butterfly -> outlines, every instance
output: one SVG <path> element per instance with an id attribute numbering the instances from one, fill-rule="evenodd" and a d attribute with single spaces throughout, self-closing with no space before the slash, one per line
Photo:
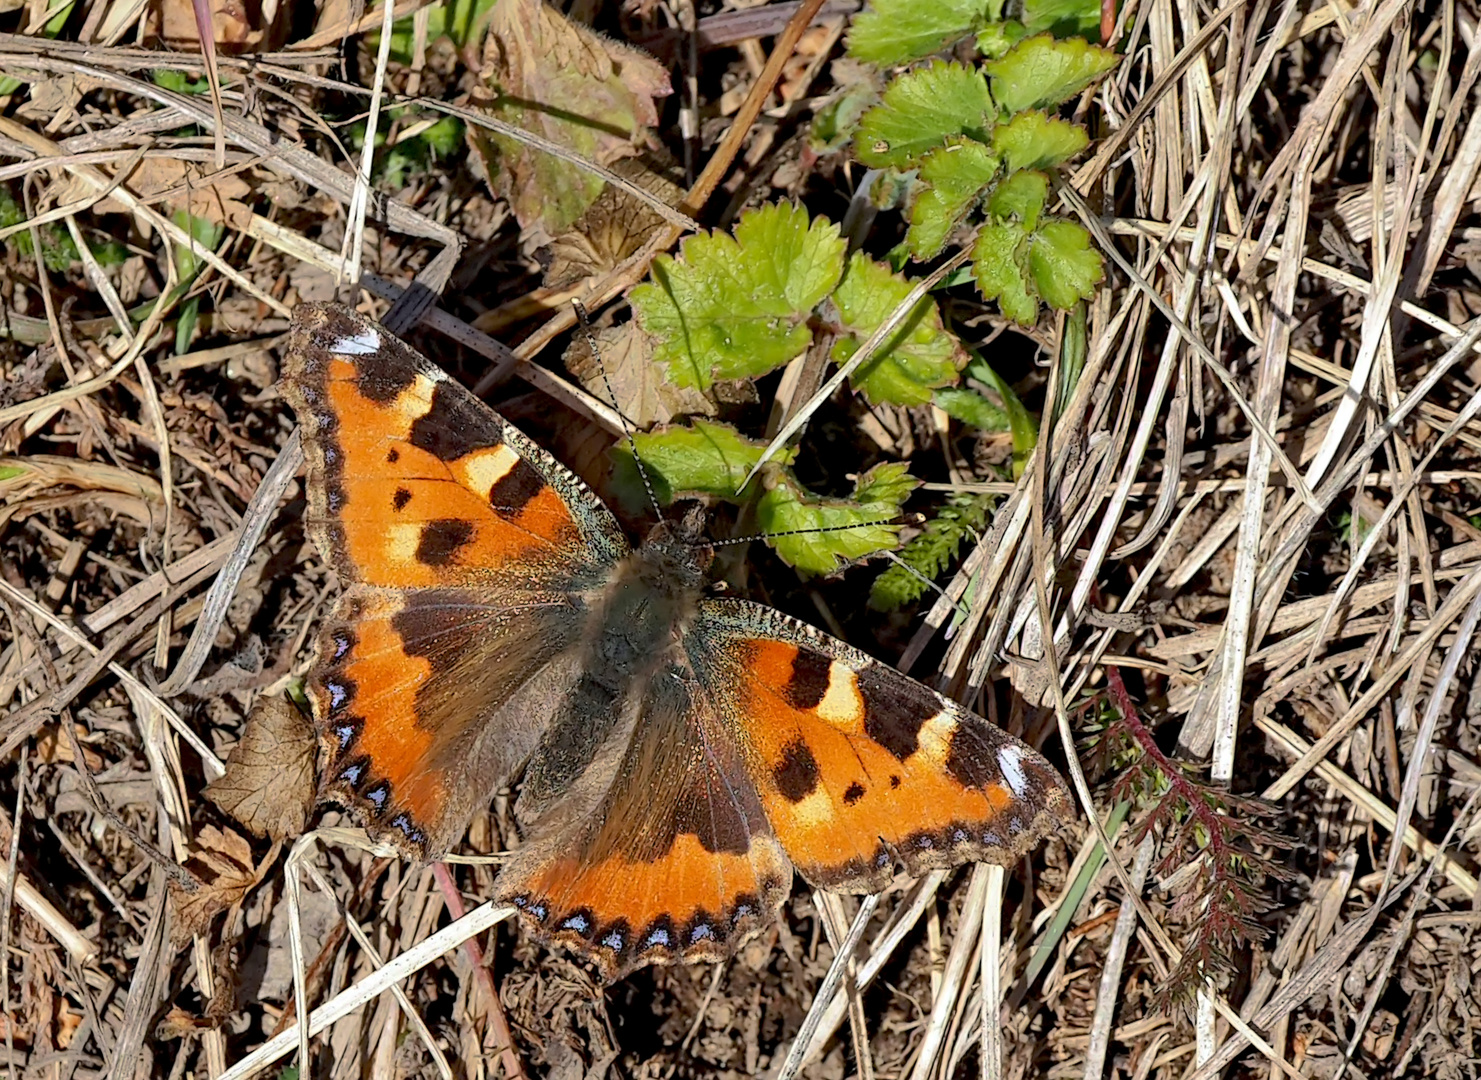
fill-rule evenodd
<path id="1" fill-rule="evenodd" d="M 847 892 L 881 891 L 900 865 L 912 875 L 973 860 L 1011 864 L 1072 815 L 1065 782 L 1040 754 L 985 720 L 854 648 L 772 608 L 707 591 L 704 575 L 712 557 L 699 511 L 657 525 L 635 550 L 611 512 L 584 483 L 454 380 L 385 329 L 345 306 L 303 303 L 294 311 L 281 386 L 303 429 L 308 466 L 306 528 L 344 588 L 321 636 L 307 690 L 321 747 L 320 798 L 348 807 L 373 836 L 424 862 L 444 855 L 498 790 L 522 779 L 513 815 L 524 839 L 498 871 L 495 899 L 513 905 L 538 936 L 574 947 L 612 980 L 646 964 L 723 958 L 774 919 L 797 871 L 813 886 Z"/>

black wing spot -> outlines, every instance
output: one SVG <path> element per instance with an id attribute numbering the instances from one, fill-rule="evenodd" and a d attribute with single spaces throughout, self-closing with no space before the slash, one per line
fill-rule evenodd
<path id="1" fill-rule="evenodd" d="M 852 782 L 845 791 L 843 797 L 845 804 L 851 806 L 858 802 L 866 793 L 865 788 L 857 782 Z"/>
<path id="2" fill-rule="evenodd" d="M 399 461 L 399 450 L 393 447 L 387 452 L 386 459 L 387 463 L 394 464 Z"/>
<path id="3" fill-rule="evenodd" d="M 444 566 L 452 562 L 458 550 L 469 543 L 473 539 L 474 528 L 471 523 L 457 519 L 437 519 L 426 524 L 422 531 L 415 556 L 418 562 L 428 566 Z"/>
<path id="4" fill-rule="evenodd" d="M 492 507 L 503 516 L 517 517 L 531 500 L 535 498 L 546 485 L 544 478 L 527 462 L 521 459 L 491 487 L 489 498 Z"/>
<path id="5" fill-rule="evenodd" d="M 398 512 L 404 509 L 407 504 L 411 501 L 412 496 L 410 491 L 403 487 L 398 487 L 393 496 L 393 507 Z"/>
<path id="6" fill-rule="evenodd" d="M 773 768 L 773 778 L 780 793 L 791 802 L 796 803 L 806 798 L 817 788 L 819 781 L 819 768 L 806 743 L 799 739 L 792 742 L 784 749 L 781 762 Z"/>
<path id="7" fill-rule="evenodd" d="M 828 657 L 805 649 L 799 649 L 793 662 L 791 676 L 783 691 L 784 699 L 796 709 L 807 710 L 815 708 L 826 695 L 829 685 L 832 662 Z"/>
<path id="8" fill-rule="evenodd" d="M 867 735 L 885 747 L 897 760 L 904 761 L 917 751 L 919 733 L 924 724 L 941 711 L 941 704 L 922 687 L 909 683 L 897 674 L 893 680 L 884 675 L 878 666 L 870 666 L 859 673 L 858 686 L 864 702 L 864 727 Z"/>

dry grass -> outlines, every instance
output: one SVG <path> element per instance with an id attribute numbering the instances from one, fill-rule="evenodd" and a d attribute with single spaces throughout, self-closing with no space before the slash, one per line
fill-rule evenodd
<path id="1" fill-rule="evenodd" d="M 94 245 L 112 236 L 134 245 L 119 267 L 84 259 L 54 270 L 9 242 L 0 265 L 0 531 L 0 709 L 4 1048 L 11 1077 L 245 1076 L 279 1069 L 306 1040 L 318 1075 L 777 1076 L 785 1060 L 812 1076 L 1189 1076 L 1475 1076 L 1481 1052 L 1476 796 L 1481 780 L 1481 419 L 1481 216 L 1481 10 L 1463 5 L 1140 2 L 1121 13 L 1127 60 L 1083 107 L 1098 141 L 1061 194 L 1116 265 L 1089 315 L 1090 359 L 1047 443 L 946 591 L 971 609 L 941 646 L 954 606 L 943 598 L 911 632 L 862 615 L 856 577 L 802 587 L 772 563 L 757 570 L 756 595 L 844 629 L 907 666 L 931 654 L 956 690 L 988 695 L 1004 721 L 1079 741 L 1114 668 L 1129 684 L 1147 728 L 1199 778 L 1272 801 L 1291 879 L 1254 882 L 1266 938 L 1237 950 L 1231 972 L 1181 1010 L 1158 1010 L 1158 986 L 1201 930 L 1174 902 L 1209 865 L 1195 850 L 1171 873 L 1112 808 L 1107 775 L 1075 778 L 1117 840 L 1112 866 L 1096 858 L 1098 827 L 1049 844 L 1030 864 L 899 882 L 877 905 L 798 891 L 778 927 L 723 968 L 647 971 L 603 992 L 579 963 L 493 926 L 488 864 L 420 869 L 376 855 L 329 829 L 291 849 L 223 840 L 229 821 L 201 797 L 254 702 L 303 676 L 311 631 L 335 590 L 300 528 L 299 444 L 273 380 L 287 311 L 361 271 L 362 299 L 401 297 L 391 317 L 411 327 L 433 296 L 453 297 L 423 325 L 462 344 L 468 382 L 499 388 L 493 399 L 519 420 L 558 404 L 580 420 L 563 449 L 586 453 L 620 428 L 614 414 L 560 375 L 549 348 L 571 327 L 564 306 L 539 291 L 511 218 L 466 169 L 421 172 L 377 200 L 324 115 L 371 107 L 371 126 L 405 136 L 388 94 L 452 101 L 468 77 L 448 50 L 420 54 L 412 76 L 358 40 L 360 86 L 343 83 L 328 14 L 289 51 L 216 61 L 220 96 L 162 90 L 149 72 L 200 64 L 124 46 L 138 10 L 94 0 L 62 41 L 0 34 L 0 71 L 31 83 L 0 105 L 0 179 L 28 205 L 34 250 L 54 223 Z M 707 52 L 700 97 L 727 86 L 727 126 L 705 120 L 689 210 L 713 226 L 729 206 L 796 195 L 840 218 L 854 179 L 837 159 L 805 164 L 794 137 L 829 91 L 838 19 Z M 238 901 L 202 933 L 180 939 L 169 884 L 205 852 Z M 126 311 L 178 282 L 164 238 L 197 251 L 200 321 L 175 347 L 183 296 L 133 327 Z M 618 296 L 686 226 L 674 215 L 643 250 L 590 291 L 589 307 Z M 1045 372 L 1011 333 L 993 355 L 1029 399 L 1043 401 Z M 468 324 L 516 301 L 537 312 L 514 349 Z M 224 226 L 214 251 L 194 243 L 170 214 L 186 203 Z M 504 807 L 473 824 L 468 850 L 497 851 Z M 911 417 L 884 409 L 870 432 L 910 446 Z M 0 18 L 24 29 L 47 7 L 35 2 Z M 311 1006 L 305 1041 L 292 1002 Z"/>

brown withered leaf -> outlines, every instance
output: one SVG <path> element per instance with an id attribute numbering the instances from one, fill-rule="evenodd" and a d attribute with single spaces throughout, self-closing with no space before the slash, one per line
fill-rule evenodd
<path id="1" fill-rule="evenodd" d="M 502 0 L 493 9 L 484 46 L 482 75 L 492 98 L 484 107 L 495 117 L 543 137 L 603 166 L 633 155 L 648 142 L 647 130 L 658 123 L 654 99 L 672 93 L 667 71 L 643 52 L 605 38 L 538 0 Z M 522 228 L 540 228 L 548 237 L 562 233 L 596 200 L 604 181 L 565 161 L 516 140 L 469 125 L 470 148 L 481 161 L 492 189 L 509 201 Z"/>
<path id="2" fill-rule="evenodd" d="M 259 698 L 247 720 L 240 740 L 227 758 L 225 774 L 205 787 L 205 797 L 256 835 L 279 840 L 293 839 L 304 831 L 316 794 L 315 768 L 316 738 L 310 722 L 288 701 L 281 698 Z"/>
<path id="3" fill-rule="evenodd" d="M 187 867 L 201 884 L 193 891 L 188 891 L 172 879 L 168 886 L 174 915 L 171 932 L 173 946 L 178 949 L 195 935 L 204 933 L 216 915 L 239 903 L 250 889 L 260 880 L 248 841 L 238 833 L 206 825 L 198 830 Z M 272 862 L 271 857 L 263 862 L 264 869 Z"/>
<path id="4" fill-rule="evenodd" d="M 228 55 L 273 50 L 283 45 L 289 25 L 290 6 L 285 4 L 264 4 L 256 0 L 207 0 L 212 33 L 217 51 Z M 192 0 L 153 0 L 150 6 L 147 37 L 161 42 L 178 51 L 199 52 L 201 35 Z"/>
<path id="5" fill-rule="evenodd" d="M 593 329 L 601 358 L 593 356 L 585 334 L 576 334 L 564 357 L 567 369 L 584 387 L 601 401 L 613 404 L 635 427 L 642 429 L 684 415 L 715 415 L 715 402 L 696 388 L 681 388 L 667 381 L 652 357 L 652 339 L 630 321 L 619 326 Z"/>
<path id="6" fill-rule="evenodd" d="M 555 238 L 550 247 L 551 260 L 544 276 L 545 286 L 556 289 L 565 288 L 589 276 L 610 271 L 640 247 L 664 221 L 650 206 L 621 189 L 607 184 L 594 202 L 568 230 Z M 675 180 L 680 174 L 674 162 L 646 154 L 616 162 L 611 167 L 613 171 L 671 206 L 677 205 L 684 191 Z"/>
<path id="7" fill-rule="evenodd" d="M 146 157 L 125 178 L 124 184 L 134 195 L 174 210 L 183 210 L 196 217 L 238 230 L 245 230 L 251 223 L 253 211 L 245 201 L 251 194 L 251 186 L 238 174 L 220 175 L 209 181 L 205 180 L 207 166 L 169 157 Z M 105 213 L 129 213 L 123 204 L 113 199 L 104 199 L 98 210 Z"/>

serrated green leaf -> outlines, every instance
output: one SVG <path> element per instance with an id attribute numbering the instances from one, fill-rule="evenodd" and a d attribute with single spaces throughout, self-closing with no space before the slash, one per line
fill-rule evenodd
<path id="1" fill-rule="evenodd" d="M 999 159 L 984 145 L 972 140 L 960 140 L 950 145 L 932 150 L 921 162 L 919 177 L 920 185 L 910 211 L 910 227 L 906 238 L 912 254 L 916 259 L 929 259 L 940 251 L 951 231 L 971 209 L 980 194 L 998 171 Z"/>
<path id="2" fill-rule="evenodd" d="M 984 67 L 992 80 L 992 96 L 1000 107 L 1010 113 L 1056 105 L 1074 96 L 1115 65 L 1120 58 L 1116 53 L 1079 39 L 1058 40 L 1045 32 L 1022 40 L 999 59 L 987 62 Z"/>
<path id="3" fill-rule="evenodd" d="M 995 188 L 987 203 L 987 212 L 994 222 L 1013 221 L 1030 230 L 1036 227 L 1047 200 L 1050 179 L 1043 173 L 1032 170 L 1023 170 L 1010 175 Z"/>
<path id="4" fill-rule="evenodd" d="M 655 338 L 655 360 L 666 365 L 675 385 L 707 389 L 717 379 L 742 379 L 761 375 L 799 355 L 812 340 L 805 321 L 809 312 L 835 288 L 842 274 L 845 245 L 836 225 L 821 218 L 810 223 L 806 209 L 779 203 L 743 215 L 733 237 L 721 232 L 692 236 L 684 244 L 680 261 L 663 255 L 653 263 L 652 280 L 633 289 L 630 299 L 643 329 Z"/>
<path id="5" fill-rule="evenodd" d="M 906 406 L 930 402 L 933 389 L 954 383 L 965 356 L 955 338 L 944 330 L 933 298 L 923 297 L 878 352 L 851 376 L 850 383 L 875 404 L 887 402 Z M 831 356 L 840 365 L 848 360 L 906 297 L 912 288 L 911 283 L 860 253 L 855 253 L 833 299 L 846 332 L 835 344 Z"/>
<path id="6" fill-rule="evenodd" d="M 1083 127 L 1036 110 L 1018 113 L 1010 121 L 998 125 L 993 132 L 993 148 L 1002 158 L 1009 170 L 1051 168 L 1081 152 L 1088 145 L 1089 137 Z"/>
<path id="7" fill-rule="evenodd" d="M 808 129 L 808 143 L 811 149 L 820 156 L 842 150 L 852 139 L 864 112 L 879 100 L 881 83 L 876 69 L 862 65 L 852 65 L 860 70 L 857 80 L 847 84 L 842 94 L 816 112 Z"/>
<path id="8" fill-rule="evenodd" d="M 994 109 L 983 73 L 956 63 L 937 62 L 898 77 L 885 91 L 881 103 L 865 113 L 855 137 L 856 154 L 861 162 L 875 168 L 906 168 L 953 136 L 964 135 L 986 142 Z"/>
<path id="9" fill-rule="evenodd" d="M 654 484 L 655 494 L 664 505 L 678 495 L 709 495 L 737 503 L 737 488 L 759 459 L 767 443 L 747 439 L 730 425 L 697 419 L 689 425 L 668 427 L 633 434 L 633 440 L 645 470 Z M 795 458 L 795 448 L 785 448 L 772 457 L 781 466 Z M 613 449 L 615 454 L 631 463 L 631 456 L 626 445 Z"/>
<path id="10" fill-rule="evenodd" d="M 1054 308 L 1067 309 L 1080 299 L 1089 299 L 1094 295 L 1095 287 L 1104 279 L 1104 268 L 1101 256 L 1091 245 L 1091 239 L 1087 231 L 1077 223 L 1060 219 L 1044 221 L 1031 239 L 1028 264 L 1039 295 Z"/>
<path id="11" fill-rule="evenodd" d="M 985 21 L 996 16 L 1001 8 L 1001 0 L 932 0 L 924 3 L 919 0 L 873 0 L 869 8 L 857 16 L 848 36 L 848 53 L 853 58 L 884 66 L 901 64 L 935 54 L 972 32 Z"/>
<path id="12" fill-rule="evenodd" d="M 1029 291 L 1024 269 L 1027 254 L 1023 250 L 1028 233 L 1022 225 L 1009 221 L 988 223 L 979 232 L 973 255 L 973 267 L 979 290 L 986 299 L 997 301 L 1004 315 L 1024 326 L 1031 326 L 1036 321 L 1038 306 L 1037 295 Z"/>
<path id="13" fill-rule="evenodd" d="M 757 503 L 756 520 L 772 547 L 784 561 L 803 573 L 824 574 L 832 572 L 849 562 L 897 545 L 898 526 L 886 523 L 897 517 L 904 500 L 917 485 L 902 463 L 885 463 L 870 470 L 858 480 L 852 500 L 815 498 L 785 475 Z"/>
<path id="14" fill-rule="evenodd" d="M 932 401 L 951 417 L 967 425 L 986 431 L 1009 431 L 1009 421 L 1005 412 L 978 392 L 966 387 L 948 387 L 936 390 Z"/>
<path id="15" fill-rule="evenodd" d="M 1015 45 L 1031 32 L 1021 23 L 1015 20 L 990 23 L 978 32 L 975 42 L 976 50 L 988 59 L 1001 58 Z"/>

